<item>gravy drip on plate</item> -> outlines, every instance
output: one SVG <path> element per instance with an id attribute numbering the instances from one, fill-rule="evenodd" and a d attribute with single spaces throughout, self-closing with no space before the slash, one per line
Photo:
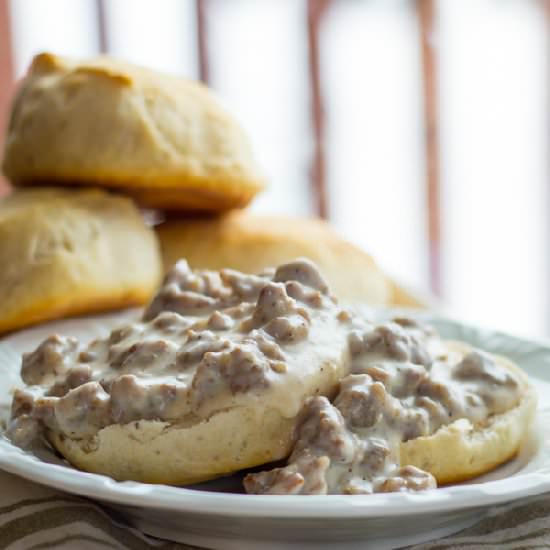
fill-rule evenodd
<path id="1" fill-rule="evenodd" d="M 409 319 L 396 319 L 361 332 L 356 330 L 350 332 L 349 338 L 352 360 L 350 374 L 341 379 L 339 392 L 332 403 L 325 397 L 320 396 L 309 399 L 302 410 L 294 449 L 285 467 L 246 476 L 244 483 L 246 492 L 260 494 L 366 494 L 378 492 L 412 491 L 435 488 L 436 480 L 431 474 L 411 465 L 400 465 L 399 448 L 401 442 L 433 434 L 438 428 L 463 418 L 475 425 L 482 425 L 493 415 L 507 411 L 519 403 L 521 386 L 513 375 L 497 365 L 489 355 L 479 351 L 456 357 L 446 353 L 435 332 Z"/>
<path id="2" fill-rule="evenodd" d="M 299 416 L 295 445 L 287 466 L 246 476 L 245 487 L 249 493 L 287 494 L 362 493 L 423 490 L 437 486 L 431 474 L 399 462 L 400 442 L 432 434 L 440 427 L 462 418 L 481 426 L 492 415 L 509 410 L 519 402 L 521 387 L 513 375 L 496 365 L 490 356 L 476 351 L 464 356 L 448 353 L 435 331 L 407 318 L 375 325 L 340 308 L 314 264 L 302 258 L 256 276 L 229 270 L 192 272 L 184 260 L 175 265 L 140 321 L 113 330 L 109 336 L 82 346 L 76 339 L 53 335 L 42 342 L 35 351 L 23 355 L 21 373 L 27 388 L 15 390 L 8 436 L 16 444 L 26 448 L 41 438 L 45 429 L 63 436 L 84 441 L 91 450 L 99 431 L 109 426 L 149 420 L 184 426 L 206 420 L 214 413 L 241 405 L 276 408 L 285 419 Z M 340 382 L 336 398 L 333 390 Z"/>

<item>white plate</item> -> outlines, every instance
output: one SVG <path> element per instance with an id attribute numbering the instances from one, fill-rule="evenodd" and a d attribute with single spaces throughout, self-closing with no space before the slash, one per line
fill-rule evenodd
<path id="1" fill-rule="evenodd" d="M 464 340 L 487 350 L 509 356 L 527 371 L 534 381 L 539 393 L 539 411 L 536 428 L 516 459 L 495 471 L 472 482 L 416 494 L 378 494 L 367 496 L 256 496 L 231 493 L 238 487 L 238 477 L 234 476 L 189 489 L 129 482 L 117 482 L 108 477 L 77 471 L 49 451 L 39 457 L 22 451 L 0 437 L 0 468 L 39 483 L 102 501 L 121 513 L 135 526 L 143 531 L 160 537 L 213 548 L 231 549 L 296 547 L 389 548 L 415 543 L 450 534 L 479 520 L 490 506 L 550 491 L 550 408 L 543 408 L 550 400 L 550 345 L 532 342 L 501 333 L 479 329 L 448 320 L 430 319 L 445 337 Z M 0 414 L 6 415 L 10 401 L 9 388 L 21 383 L 18 374 L 20 353 L 31 349 L 45 336 L 55 331 L 88 339 L 105 335 L 111 327 L 136 313 L 126 312 L 122 314 L 61 322 L 19 333 L 5 339 L 0 345 Z"/>

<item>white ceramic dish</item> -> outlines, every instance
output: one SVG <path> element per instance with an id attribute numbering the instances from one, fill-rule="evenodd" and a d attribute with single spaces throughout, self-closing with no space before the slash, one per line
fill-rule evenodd
<path id="1" fill-rule="evenodd" d="M 143 531 L 160 537 L 212 548 L 237 549 L 308 548 L 392 548 L 447 535 L 479 520 L 488 508 L 509 501 L 550 491 L 550 344 L 536 343 L 504 334 L 463 325 L 453 321 L 429 318 L 445 337 L 464 340 L 487 350 L 509 356 L 527 371 L 534 381 L 539 393 L 539 411 L 537 425 L 516 459 L 495 471 L 472 482 L 417 494 L 379 494 L 368 496 L 256 496 L 238 494 L 239 478 L 235 476 L 188 489 L 128 482 L 117 482 L 108 477 L 79 472 L 48 450 L 39 457 L 22 451 L 0 437 L 0 468 L 39 483 L 100 500 L 125 516 L 128 521 Z M 75 335 L 85 340 L 106 334 L 111 327 L 136 313 L 126 312 L 122 314 L 61 322 L 15 334 L 0 342 L 0 414 L 7 415 L 10 400 L 9 389 L 21 383 L 18 374 L 20 352 L 32 349 L 44 337 L 53 332 Z"/>

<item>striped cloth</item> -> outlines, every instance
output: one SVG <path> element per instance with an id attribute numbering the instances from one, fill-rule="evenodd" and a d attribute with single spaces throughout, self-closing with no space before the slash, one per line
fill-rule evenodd
<path id="1" fill-rule="evenodd" d="M 0 550 L 35 550 L 52 548 L 61 549 L 104 550 L 108 548 L 124 549 L 191 550 L 198 547 L 162 541 L 146 536 L 126 525 L 93 501 L 58 492 L 31 483 L 12 475 L 0 471 Z M 449 537 L 428 543 L 412 546 L 410 550 L 442 550 L 465 549 L 471 550 L 514 549 L 550 549 L 550 494 L 521 501 L 492 509 L 487 516 L 476 525 Z"/>

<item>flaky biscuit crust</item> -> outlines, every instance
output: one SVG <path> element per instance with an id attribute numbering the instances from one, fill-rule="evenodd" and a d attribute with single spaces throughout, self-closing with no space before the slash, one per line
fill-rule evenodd
<path id="1" fill-rule="evenodd" d="M 263 187 L 263 179 L 256 166 L 247 137 L 241 127 L 221 106 L 208 89 L 198 83 L 166 75 L 106 57 L 81 62 L 42 53 L 35 58 L 14 102 L 6 140 L 3 167 L 4 173 L 16 185 L 79 185 L 115 188 L 134 196 L 142 205 L 179 210 L 218 211 L 246 205 Z"/>
<path id="2" fill-rule="evenodd" d="M 0 333 L 11 331 L 37 323 L 73 315 L 86 314 L 145 303 L 155 291 L 161 276 L 160 254 L 154 232 L 145 225 L 138 210 L 128 198 L 114 196 L 99 190 L 68 191 L 60 189 L 49 188 L 17 191 L 0 202 L 0 295 Z"/>

